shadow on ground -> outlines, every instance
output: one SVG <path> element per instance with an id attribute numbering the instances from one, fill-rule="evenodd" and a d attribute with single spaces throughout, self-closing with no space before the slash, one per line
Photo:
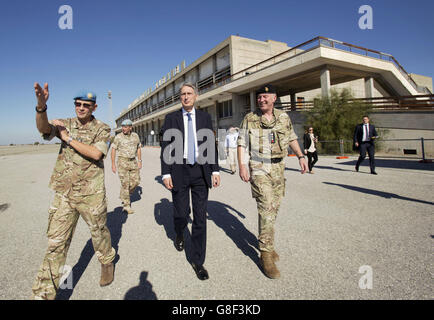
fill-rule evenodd
<path id="1" fill-rule="evenodd" d="M 175 239 L 176 235 L 174 227 L 173 214 L 173 207 L 172 203 L 166 198 L 162 198 L 159 203 L 154 205 L 154 217 L 157 224 L 163 226 L 165 230 L 167 238 L 174 244 Z M 185 245 L 184 249 L 187 261 L 190 262 L 190 250 L 191 246 L 190 245 L 191 235 L 187 227 L 184 233 Z M 188 218 L 188 223 L 192 222 L 190 215 Z M 176 250 L 174 246 L 172 250 Z"/>
<path id="2" fill-rule="evenodd" d="M 124 297 L 124 300 L 157 300 L 157 297 L 155 293 L 152 288 L 152 284 L 147 280 L 148 275 L 148 271 L 142 271 L 139 278 L 139 284 L 136 286 L 128 290 Z"/>
<path id="3" fill-rule="evenodd" d="M 238 217 L 245 219 L 243 214 L 227 204 L 215 201 L 208 201 L 208 219 L 214 222 L 218 227 L 222 229 L 225 233 L 236 245 L 241 251 L 241 252 L 247 256 L 259 267 L 259 257 L 257 251 L 258 245 L 256 236 L 249 231 L 239 219 Z M 155 220 L 158 224 L 163 226 L 165 230 L 167 238 L 174 242 L 175 238 L 175 234 L 173 220 L 173 211 L 172 202 L 164 198 L 154 207 L 154 214 Z M 187 261 L 189 261 L 190 253 L 190 241 L 191 235 L 186 227 L 185 238 L 185 250 Z M 191 222 L 191 218 L 189 218 L 189 223 Z"/>
<path id="4" fill-rule="evenodd" d="M 260 266 L 258 252 L 257 253 L 258 245 L 257 237 L 247 229 L 238 217 L 245 219 L 245 216 L 240 212 L 227 204 L 215 201 L 208 201 L 208 219 L 213 221 L 218 227 L 222 229 L 229 238 L 233 241 L 243 254 L 250 258 L 259 268 Z"/>
<path id="5" fill-rule="evenodd" d="M 86 244 L 82 251 L 79 259 L 72 269 L 72 278 L 73 284 L 72 289 L 60 289 L 57 294 L 56 300 L 69 300 L 76 286 L 80 279 L 90 262 L 94 254 L 94 250 L 91 238 L 89 239 Z M 127 213 L 123 211 L 122 207 L 117 207 L 111 212 L 107 213 L 107 226 L 110 231 L 112 243 L 112 247 L 116 250 L 116 253 L 118 253 L 119 242 L 122 236 L 122 232 L 123 224 L 127 221 L 128 215 Z M 115 265 L 119 260 L 119 255 L 117 254 L 114 261 Z M 94 284 L 95 286 L 99 286 L 99 279 L 94 279 L 95 283 Z"/>
<path id="6" fill-rule="evenodd" d="M 0 212 L 6 211 L 10 206 L 10 204 L 8 203 L 3 203 L 5 204 L 0 204 Z"/>
<path id="7" fill-rule="evenodd" d="M 160 175 L 156 176 L 154 180 L 158 182 L 156 183 L 158 183 L 164 186 L 162 179 L 162 177 L 163 176 Z"/>
<path id="8" fill-rule="evenodd" d="M 219 170 L 222 172 L 224 172 L 232 175 L 232 171 L 229 169 L 220 167 Z"/>
<path id="9" fill-rule="evenodd" d="M 375 158 L 375 164 L 377 168 L 389 168 L 404 169 L 419 170 L 434 171 L 434 163 L 421 163 L 417 160 L 403 159 L 381 159 Z M 347 165 L 355 167 L 357 160 L 352 160 L 350 161 L 340 162 L 339 165 Z M 362 163 L 360 167 L 366 166 L 369 170 L 369 160 L 365 159 Z"/>
<path id="10" fill-rule="evenodd" d="M 141 200 L 142 191 L 142 187 L 141 186 L 137 186 L 139 187 L 136 187 L 133 193 L 132 193 L 130 197 L 131 203 L 136 202 Z"/>
<path id="11" fill-rule="evenodd" d="M 407 201 L 411 201 L 421 203 L 423 204 L 434 205 L 434 203 L 432 202 L 412 198 L 404 197 L 394 193 L 390 193 L 376 190 L 372 189 L 363 188 L 355 186 L 350 185 L 340 184 L 328 182 L 323 182 L 324 184 L 337 186 L 348 189 L 350 190 L 373 195 L 382 197 L 388 199 L 394 198 Z"/>

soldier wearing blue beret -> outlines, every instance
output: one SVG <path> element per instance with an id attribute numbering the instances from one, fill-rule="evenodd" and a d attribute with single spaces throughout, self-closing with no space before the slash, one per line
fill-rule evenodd
<path id="1" fill-rule="evenodd" d="M 110 126 L 96 119 L 93 114 L 97 107 L 95 93 L 88 91 L 82 92 L 74 97 L 74 102 L 76 117 L 49 121 L 47 117 L 48 84 L 46 82 L 43 88 L 36 82 L 34 87 L 37 100 L 36 111 L 36 121 L 37 129 L 45 140 L 50 140 L 55 137 L 59 138 L 62 142 L 49 187 L 55 191 L 55 196 L 49 211 L 47 236 L 48 240 L 48 248 L 32 288 L 34 299 L 55 299 L 67 254 L 80 215 L 89 226 L 95 253 L 101 264 L 101 273 L 100 286 L 106 286 L 114 280 L 114 260 L 116 253 L 111 244 L 111 235 L 106 225 L 107 215 L 107 204 L 104 180 L 104 165 L 103 160 L 108 151 L 108 143 L 110 139 Z"/>

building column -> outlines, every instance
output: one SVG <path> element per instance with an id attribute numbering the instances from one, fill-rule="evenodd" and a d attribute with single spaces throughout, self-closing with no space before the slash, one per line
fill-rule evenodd
<path id="1" fill-rule="evenodd" d="M 154 134 L 150 136 L 152 137 L 151 140 L 152 141 L 151 144 L 153 147 L 155 144 L 155 128 L 154 130 L 155 126 L 154 121 L 153 119 L 151 122 L 151 131 L 154 131 Z"/>
<path id="2" fill-rule="evenodd" d="M 296 98 L 296 94 L 295 92 L 291 92 L 290 95 L 291 111 L 296 111 L 296 107 L 297 103 Z"/>
<path id="3" fill-rule="evenodd" d="M 256 92 L 254 91 L 250 91 L 250 111 L 253 112 L 256 110 Z"/>
<path id="4" fill-rule="evenodd" d="M 211 117 L 213 129 L 216 130 L 218 129 L 218 114 L 217 105 L 217 101 L 215 101 L 214 104 L 207 107 L 207 110 Z"/>
<path id="5" fill-rule="evenodd" d="M 154 131 L 155 141 L 156 145 L 159 145 L 159 137 L 160 123 L 160 119 L 157 119 L 156 122 L 155 130 Z"/>
<path id="6" fill-rule="evenodd" d="M 374 92 L 374 81 L 373 77 L 368 77 L 364 79 L 365 83 L 365 98 L 373 98 Z"/>
<path id="7" fill-rule="evenodd" d="M 325 68 L 321 70 L 320 80 L 321 82 L 321 87 L 322 97 L 330 97 L 330 86 L 331 88 L 330 79 L 330 71 L 326 66 Z"/>
<path id="8" fill-rule="evenodd" d="M 149 145 L 150 141 L 149 132 L 149 127 L 148 123 L 145 123 L 145 131 L 146 141 L 146 145 Z"/>

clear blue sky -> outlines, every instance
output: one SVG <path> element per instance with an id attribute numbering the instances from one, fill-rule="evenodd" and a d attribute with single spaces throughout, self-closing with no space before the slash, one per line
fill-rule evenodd
<path id="1" fill-rule="evenodd" d="M 86 88 L 97 92 L 99 108 L 94 116 L 109 123 L 107 91 L 113 90 L 113 115 L 118 115 L 128 104 L 184 59 L 189 64 L 229 36 L 236 35 L 262 40 L 270 39 L 285 42 L 293 46 L 320 35 L 392 54 L 408 72 L 434 77 L 434 45 L 433 41 L 434 21 L 434 2 L 430 0 L 396 1 L 389 0 L 363 1 L 350 0 L 260 1 L 253 0 L 243 1 L 232 0 L 206 1 L 142 1 L 134 0 L 114 1 L 56 0 L 35 1 L 33 0 L 2 1 L 0 9 L 0 120 L 0 144 L 19 143 L 32 143 L 41 140 L 35 126 L 35 100 L 33 88 L 33 82 L 48 82 L 50 87 L 50 98 L 48 104 L 49 119 L 75 116 L 72 97 L 81 89 Z M 362 30 L 358 28 L 359 7 L 365 4 L 372 6 L 374 23 L 373 30 Z M 73 10 L 73 30 L 62 30 L 58 28 L 59 6 L 69 4 Z"/>

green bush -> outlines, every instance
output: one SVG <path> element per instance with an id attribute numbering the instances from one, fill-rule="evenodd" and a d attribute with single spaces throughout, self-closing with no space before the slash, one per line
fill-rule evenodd
<path id="1" fill-rule="evenodd" d="M 314 99 L 314 107 L 306 113 L 306 128 L 312 126 L 314 129 L 315 135 L 319 137 L 318 152 L 324 154 L 340 154 L 339 140 L 344 139 L 344 153 L 352 153 L 352 142 L 355 126 L 362 122 L 362 117 L 367 114 L 372 110 L 372 106 L 362 101 L 352 101 L 354 97 L 349 89 L 343 89 L 340 93 L 336 90 L 331 90 L 330 97 L 318 98 Z"/>

